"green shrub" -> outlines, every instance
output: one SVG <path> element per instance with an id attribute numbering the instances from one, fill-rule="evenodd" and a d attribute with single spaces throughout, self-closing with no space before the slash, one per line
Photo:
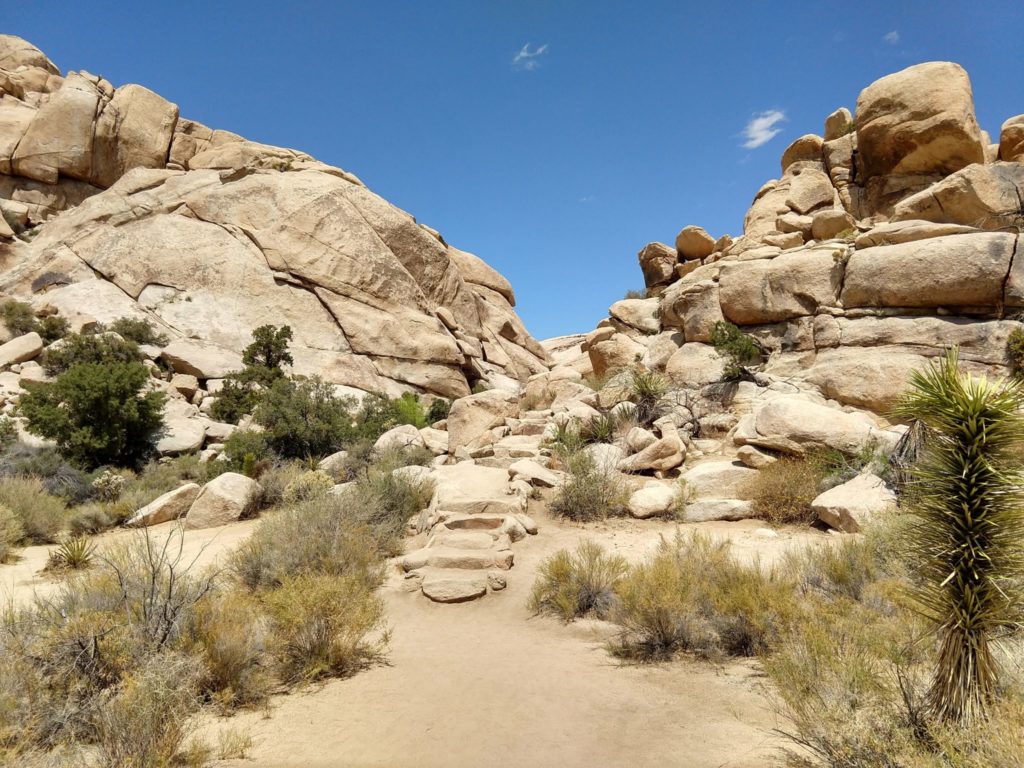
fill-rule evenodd
<path id="1" fill-rule="evenodd" d="M 67 336 L 70 328 L 68 321 L 60 316 L 52 315 L 43 318 L 37 323 L 36 330 L 39 334 L 45 343 L 52 343 Z"/>
<path id="2" fill-rule="evenodd" d="M 29 304 L 9 299 L 0 304 L 0 319 L 8 330 L 13 336 L 18 336 L 33 332 L 38 327 L 34 312 Z"/>
<path id="3" fill-rule="evenodd" d="M 105 329 L 117 334 L 126 340 L 139 345 L 146 345 L 165 346 L 168 342 L 167 336 L 159 332 L 148 319 L 142 318 L 121 317 L 108 325 Z"/>
<path id="4" fill-rule="evenodd" d="M 46 373 L 51 376 L 57 376 L 78 365 L 89 364 L 129 364 L 138 362 L 143 358 L 135 342 L 122 339 L 112 334 L 91 335 L 69 334 L 59 344 L 49 347 L 43 352 L 40 361 Z"/>
<path id="5" fill-rule="evenodd" d="M 268 444 L 266 435 L 261 431 L 242 429 L 236 429 L 227 439 L 224 444 L 224 454 L 227 458 L 227 464 L 232 471 L 238 472 L 243 470 L 247 455 L 251 456 L 253 462 L 273 461 L 274 455 Z"/>
<path id="6" fill-rule="evenodd" d="M 279 379 L 268 389 L 255 409 L 254 418 L 263 427 L 268 446 L 279 456 L 287 458 L 303 458 L 323 456 L 338 450 L 353 438 L 352 413 L 353 399 L 335 396 L 333 387 L 317 378 L 312 378 L 301 382 Z"/>
<path id="7" fill-rule="evenodd" d="M 811 508 L 811 503 L 821 492 L 821 483 L 826 473 L 821 466 L 812 461 L 796 458 L 780 457 L 773 463 L 759 470 L 754 478 L 746 483 L 740 494 L 751 500 L 756 514 L 776 525 L 810 523 L 817 517 Z"/>
<path id="8" fill-rule="evenodd" d="M 626 489 L 621 482 L 614 474 L 599 467 L 593 458 L 585 452 L 581 451 L 567 457 L 567 475 L 550 504 L 551 511 L 556 514 L 578 522 L 583 522 L 603 519 L 609 516 L 622 513 L 628 500 Z"/>
<path id="9" fill-rule="evenodd" d="M 1010 368 L 1013 374 L 1019 377 L 1024 374 L 1024 327 L 1017 327 L 1009 335 L 1007 341 L 1007 356 Z"/>
<path id="10" fill-rule="evenodd" d="M 252 414 L 259 403 L 263 391 L 250 372 L 228 374 L 224 379 L 211 407 L 210 414 L 213 419 L 225 423 L 237 423 L 243 416 Z"/>
<path id="11" fill-rule="evenodd" d="M 252 335 L 253 340 L 242 353 L 242 361 L 245 366 L 270 371 L 280 371 L 283 365 L 292 365 L 294 361 L 288 349 L 288 344 L 292 339 L 292 329 L 288 326 L 277 327 L 272 325 L 264 325 L 253 330 Z"/>
<path id="12" fill-rule="evenodd" d="M 651 371 L 641 367 L 637 367 L 630 370 L 627 385 L 630 401 L 636 405 L 635 414 L 636 421 L 642 426 L 648 426 L 658 417 L 660 409 L 669 390 L 670 382 L 666 377 L 655 371 Z"/>
<path id="13" fill-rule="evenodd" d="M 293 504 L 324 496 L 330 492 L 334 484 L 332 479 L 325 473 L 318 470 L 304 472 L 285 486 L 282 501 L 286 504 Z"/>
<path id="14" fill-rule="evenodd" d="M 124 475 L 115 472 L 110 470 L 104 470 L 97 478 L 93 480 L 91 484 L 93 492 L 96 498 L 102 501 L 116 501 L 124 491 L 127 484 L 127 480 Z"/>
<path id="15" fill-rule="evenodd" d="M 19 409 L 27 417 L 29 432 L 55 441 L 60 452 L 74 462 L 86 468 L 102 465 L 133 466 L 151 451 L 150 439 L 162 423 L 163 393 L 156 391 L 143 392 L 150 376 L 145 367 L 136 363 L 78 364 L 61 375 L 53 383 L 26 383 L 27 394 L 20 399 Z"/>
<path id="16" fill-rule="evenodd" d="M 0 504 L 0 564 L 7 562 L 11 559 L 14 546 L 24 538 L 24 531 L 19 517 L 7 506 Z"/>
<path id="17" fill-rule="evenodd" d="M 736 326 L 725 321 L 717 321 L 712 331 L 711 341 L 716 351 L 725 361 L 723 376 L 724 380 L 736 380 L 750 375 L 746 367 L 760 362 L 762 353 L 760 347 L 754 339 L 744 333 Z"/>
<path id="18" fill-rule="evenodd" d="M 45 491 L 41 482 L 35 478 L 21 478 L 11 477 L 0 480 L 0 506 L 5 507 L 12 512 L 20 523 L 25 542 L 32 544 L 54 543 L 66 522 L 67 512 L 63 502 Z"/>
<path id="19" fill-rule="evenodd" d="M 291 682 L 310 681 L 329 676 L 347 676 L 380 659 L 388 637 L 367 638 L 372 634 L 382 632 L 384 628 L 384 603 L 358 574 L 340 576 L 321 574 L 308 574 L 286 578 L 280 586 L 267 594 L 263 600 L 270 619 L 270 642 L 278 661 L 282 677 Z"/>
<path id="20" fill-rule="evenodd" d="M 736 561 L 730 553 L 728 542 L 715 542 L 703 535 L 684 536 L 678 532 L 673 542 L 663 541 L 657 553 L 645 562 L 631 569 L 618 583 L 613 620 L 623 628 L 612 648 L 617 655 L 644 660 L 670 657 L 681 651 L 692 652 L 704 657 L 749 656 L 764 652 L 773 647 L 781 633 L 798 614 L 796 585 L 790 576 L 757 565 L 745 566 Z"/>
<path id="21" fill-rule="evenodd" d="M 416 395 L 407 392 L 394 400 L 393 404 L 397 425 L 409 424 L 419 429 L 429 426 L 426 412 Z"/>
<path id="22" fill-rule="evenodd" d="M 447 419 L 449 415 L 451 407 L 451 401 L 443 398 L 436 398 L 431 401 L 427 414 L 427 423 L 432 424 Z"/>
<path id="23" fill-rule="evenodd" d="M 615 598 L 615 587 L 628 569 L 628 563 L 620 556 L 607 554 L 600 545 L 592 541 L 582 541 L 574 553 L 563 549 L 541 562 L 528 606 L 535 613 L 548 613 L 568 621 L 592 613 L 601 618 L 607 618 L 610 614 Z"/>
<path id="24" fill-rule="evenodd" d="M 17 440 L 17 430 L 13 420 L 6 416 L 0 416 L 0 454 L 9 446 Z"/>
<path id="25" fill-rule="evenodd" d="M 64 540 L 54 549 L 49 554 L 46 570 L 84 570 L 92 565 L 95 553 L 95 545 L 85 536 L 74 536 Z"/>
<path id="26" fill-rule="evenodd" d="M 93 535 L 103 532 L 116 524 L 117 520 L 107 512 L 106 504 L 86 504 L 71 510 L 68 520 L 68 529 L 73 536 Z M 130 515 L 125 515 L 123 519 L 127 519 Z"/>
<path id="27" fill-rule="evenodd" d="M 422 481 L 391 471 L 386 465 L 382 470 L 373 466 L 357 479 L 355 488 L 350 495 L 360 501 L 364 507 L 361 517 L 378 531 L 378 539 L 388 555 L 396 555 L 401 553 L 403 537 L 409 520 L 428 506 L 433 495 L 435 485 L 429 480 Z"/>

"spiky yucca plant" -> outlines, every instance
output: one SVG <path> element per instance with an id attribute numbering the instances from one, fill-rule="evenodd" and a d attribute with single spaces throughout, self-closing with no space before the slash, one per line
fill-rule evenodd
<path id="1" fill-rule="evenodd" d="M 907 538 L 908 553 L 915 562 L 918 579 L 913 596 L 935 626 L 939 641 L 937 668 L 926 698 L 931 713 L 942 721 L 970 723 L 982 718 L 997 692 L 998 670 L 990 644 L 1024 619 L 1020 578 L 1024 572 L 1024 476 L 1020 471 L 1018 450 L 1024 440 L 1024 386 L 1019 380 L 993 381 L 960 373 L 958 369 L 958 351 L 954 348 L 927 369 L 912 373 L 910 390 L 897 405 L 896 415 L 922 422 L 926 429 L 925 449 L 911 471 L 907 497 L 911 512 L 920 519 Z"/>

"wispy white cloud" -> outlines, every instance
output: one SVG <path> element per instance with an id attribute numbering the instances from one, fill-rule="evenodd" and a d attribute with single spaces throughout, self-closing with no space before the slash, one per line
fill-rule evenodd
<path id="1" fill-rule="evenodd" d="M 757 148 L 765 144 L 783 130 L 778 125 L 787 119 L 784 111 L 775 109 L 755 114 L 745 127 L 742 134 L 745 139 L 743 147 L 747 149 Z"/>
<path id="2" fill-rule="evenodd" d="M 579 203 L 588 203 L 596 201 L 596 195 L 590 194 L 579 199 Z"/>
<path id="3" fill-rule="evenodd" d="M 537 69 L 541 63 L 540 58 L 547 53 L 549 47 L 548 44 L 541 45 L 531 50 L 530 43 L 526 43 L 515 55 L 512 61 L 513 68 L 531 71 Z"/>
<path id="4" fill-rule="evenodd" d="M 884 35 L 882 39 L 886 43 L 890 45 L 897 45 L 900 41 L 900 35 L 898 30 L 893 30 Z"/>

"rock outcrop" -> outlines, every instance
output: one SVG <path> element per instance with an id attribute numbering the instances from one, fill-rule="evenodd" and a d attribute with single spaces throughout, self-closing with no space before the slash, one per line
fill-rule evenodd
<path id="1" fill-rule="evenodd" d="M 185 355 L 167 354 L 175 369 L 201 378 L 218 378 L 235 365 L 254 328 L 267 323 L 291 325 L 296 374 L 317 374 L 334 384 L 395 394 L 406 390 L 460 398 L 477 382 L 522 380 L 547 368 L 547 355 L 515 315 L 515 297 L 508 281 L 478 257 L 450 246 L 439 234 L 370 191 L 357 177 L 298 151 L 259 144 L 181 117 L 177 106 L 140 85 L 117 86 L 84 71 L 62 75 L 41 51 L 17 37 L 0 37 L 0 292 L 59 307 L 62 314 L 108 321 L 124 316 L 150 318 L 179 346 L 209 350 L 201 365 Z"/>

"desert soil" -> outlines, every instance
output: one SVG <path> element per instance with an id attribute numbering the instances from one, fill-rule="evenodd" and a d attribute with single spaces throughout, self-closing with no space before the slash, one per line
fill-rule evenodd
<path id="1" fill-rule="evenodd" d="M 714 665 L 687 659 L 658 665 L 621 665 L 603 647 L 615 628 L 601 621 L 582 621 L 567 625 L 553 619 L 532 617 L 525 606 L 538 564 L 553 551 L 591 537 L 633 561 L 655 548 L 661 535 L 673 536 L 677 526 L 670 522 L 621 520 L 583 527 L 557 521 L 530 506 L 541 527 L 540 534 L 515 545 L 516 565 L 508 574 L 508 588 L 472 603 L 441 606 L 405 589 L 397 573 L 383 588 L 392 635 L 388 661 L 348 679 L 331 681 L 299 692 L 275 697 L 268 710 L 205 720 L 201 729 L 213 742 L 222 728 L 249 734 L 254 741 L 246 760 L 223 761 L 220 765 L 271 768 L 442 768 L 552 766 L 557 768 L 678 767 L 752 768 L 767 765 L 783 742 L 773 731 L 782 725 L 767 702 L 764 678 L 753 660 Z M 782 531 L 776 536 L 766 536 L 762 523 L 753 522 L 690 524 L 685 528 L 731 539 L 739 555 L 769 562 L 788 550 L 831 538 L 812 531 Z M 0 599 L 22 602 L 59 588 L 59 583 L 39 573 L 46 561 L 48 547 L 31 547 L 16 564 L 0 566 Z M 203 565 L 215 562 L 252 531 L 253 521 L 220 528 L 186 532 L 183 556 Z M 122 531 L 100 537 L 100 547 L 109 547 L 134 534 Z M 150 530 L 161 538 L 177 528 L 168 523 Z"/>

